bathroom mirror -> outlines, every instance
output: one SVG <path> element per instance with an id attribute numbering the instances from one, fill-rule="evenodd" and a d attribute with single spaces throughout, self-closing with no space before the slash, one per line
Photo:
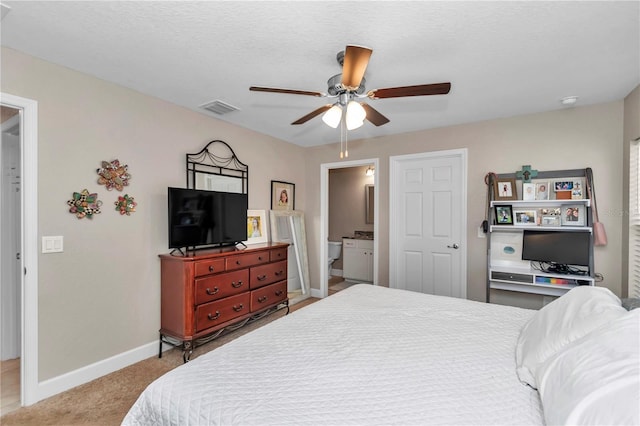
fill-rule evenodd
<path id="1" fill-rule="evenodd" d="M 270 215 L 271 237 L 273 242 L 285 242 L 290 244 L 288 252 L 288 291 L 290 299 L 290 303 L 294 304 L 310 296 L 310 290 L 309 267 L 304 216 L 301 211 L 277 211 L 271 210 Z"/>
<path id="2" fill-rule="evenodd" d="M 248 193 L 248 166 L 240 161 L 232 149 L 226 142 L 219 140 L 215 140 L 208 143 L 200 152 L 191 154 L 186 154 L 186 164 L 187 188 L 239 193 Z"/>
<path id="3" fill-rule="evenodd" d="M 368 183 L 365 187 L 365 224 L 374 224 L 374 185 Z"/>

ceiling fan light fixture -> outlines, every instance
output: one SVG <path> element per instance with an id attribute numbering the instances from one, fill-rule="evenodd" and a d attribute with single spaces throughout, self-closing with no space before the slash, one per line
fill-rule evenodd
<path id="1" fill-rule="evenodd" d="M 340 122 L 342 115 L 342 110 L 339 105 L 334 105 L 322 115 L 322 119 L 324 123 L 333 128 L 337 128 Z"/>
<path id="2" fill-rule="evenodd" d="M 366 112 L 360 103 L 352 100 L 347 104 L 346 117 L 345 117 L 347 129 L 352 130 L 360 127 L 364 124 L 364 120 L 366 117 Z"/>

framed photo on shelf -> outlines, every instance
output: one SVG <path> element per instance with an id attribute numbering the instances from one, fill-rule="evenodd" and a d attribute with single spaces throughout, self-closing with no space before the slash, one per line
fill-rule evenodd
<path id="1" fill-rule="evenodd" d="M 578 180 L 573 182 L 573 187 L 571 193 L 571 199 L 583 199 L 584 197 L 582 185 L 581 181 Z"/>
<path id="2" fill-rule="evenodd" d="M 572 197 L 573 181 L 561 180 L 563 181 L 555 181 L 554 184 L 555 199 L 565 199 L 570 200 Z"/>
<path id="3" fill-rule="evenodd" d="M 518 200 L 517 194 L 516 183 L 515 178 L 496 178 L 494 181 L 494 191 L 496 200 Z"/>
<path id="4" fill-rule="evenodd" d="M 283 210 L 287 211 L 291 210 L 295 210 L 295 184 L 289 182 L 277 181 L 271 180 L 271 210 Z"/>
<path id="5" fill-rule="evenodd" d="M 494 206 L 496 218 L 496 224 L 501 225 L 513 225 L 513 214 L 511 205 L 503 205 L 499 206 Z"/>
<path id="6" fill-rule="evenodd" d="M 526 226 L 537 225 L 536 219 L 537 217 L 537 211 L 533 209 L 529 209 L 525 210 L 515 210 L 513 214 L 515 219 L 514 223 L 515 225 Z"/>
<path id="7" fill-rule="evenodd" d="M 537 199 L 536 198 L 536 185 L 533 183 L 524 183 L 522 184 L 523 188 L 523 194 L 522 199 L 525 200 L 529 201 Z"/>
<path id="8" fill-rule="evenodd" d="M 247 210 L 247 236 L 248 238 L 245 244 L 255 244 L 268 242 L 268 230 L 266 218 L 266 210 Z"/>
<path id="9" fill-rule="evenodd" d="M 549 182 L 538 182 L 536 183 L 535 198 L 537 200 L 548 200 L 549 198 Z"/>
<path id="10" fill-rule="evenodd" d="M 567 204 L 561 206 L 561 226 L 585 226 L 586 222 L 586 210 L 584 205 L 571 205 Z"/>

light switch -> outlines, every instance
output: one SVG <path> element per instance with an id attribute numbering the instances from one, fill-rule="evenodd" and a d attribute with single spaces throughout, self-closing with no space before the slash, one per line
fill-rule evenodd
<path id="1" fill-rule="evenodd" d="M 52 253 L 63 252 L 63 236 L 42 236 L 42 253 Z"/>

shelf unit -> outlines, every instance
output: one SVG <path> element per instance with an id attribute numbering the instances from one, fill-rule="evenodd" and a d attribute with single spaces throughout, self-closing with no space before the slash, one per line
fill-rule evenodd
<path id="1" fill-rule="evenodd" d="M 489 222 L 487 238 L 487 302 L 491 301 L 491 289 L 501 290 L 550 296 L 561 296 L 569 290 L 579 285 L 595 285 L 595 280 L 593 276 L 593 237 L 591 203 L 589 199 L 513 200 L 494 200 L 493 185 L 489 184 L 488 192 L 488 208 L 487 215 Z M 498 235 L 517 243 L 519 236 L 524 230 L 537 231 L 589 232 L 589 262 L 584 275 L 555 273 L 542 271 L 532 267 L 530 263 L 517 258 L 510 260 L 500 260 L 496 253 L 498 243 L 494 243 Z M 498 225 L 495 216 L 495 206 L 510 205 L 514 209 L 530 209 L 558 208 L 568 204 L 584 206 L 586 215 L 584 226 L 550 226 L 535 224 L 527 225 Z M 534 181 L 545 181 L 562 180 L 566 178 L 575 178 L 586 179 L 586 174 L 584 169 L 539 172 Z M 495 175 L 497 179 L 511 179 L 516 177 L 515 173 Z"/>

